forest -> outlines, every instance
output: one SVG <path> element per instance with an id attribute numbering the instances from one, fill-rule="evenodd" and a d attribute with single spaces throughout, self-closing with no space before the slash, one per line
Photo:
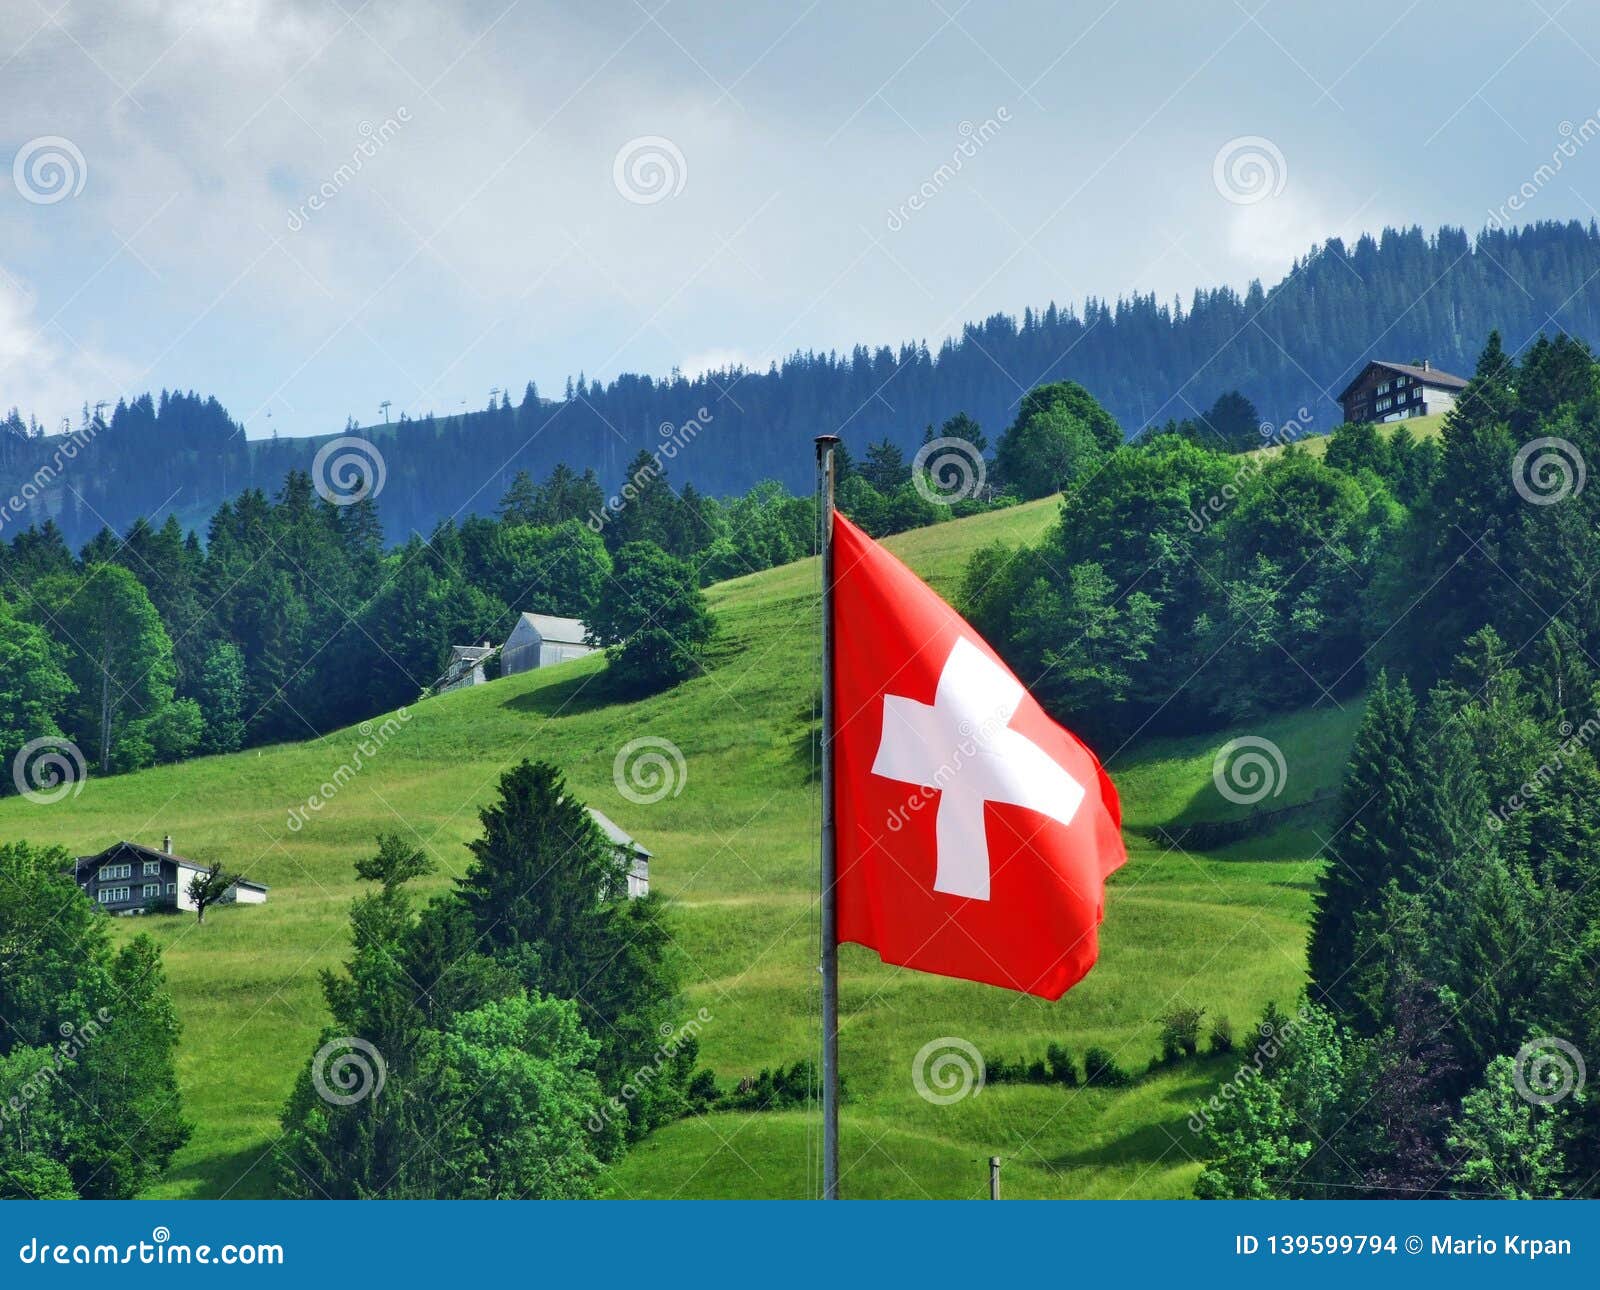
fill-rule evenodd
<path id="1" fill-rule="evenodd" d="M 1492 331 L 1437 438 L 1399 426 L 1344 425 L 1317 443 L 1255 446 L 1256 410 L 1240 391 L 1225 391 L 1206 412 L 1146 427 L 1132 439 L 1086 388 L 1068 381 L 1034 387 L 992 447 L 972 416 L 954 412 L 911 457 L 887 437 L 843 455 L 839 505 L 877 535 L 1060 492 L 1060 517 L 1035 545 L 978 549 L 955 600 L 1047 707 L 1112 761 L 1137 738 L 1209 732 L 1348 699 L 1365 703 L 1327 839 L 1309 935 L 1307 989 L 1290 1009 L 1274 1003 L 1237 1050 L 1241 1065 L 1201 1116 L 1202 1197 L 1589 1196 L 1599 1175 L 1597 1103 L 1573 1091 L 1572 1054 L 1599 1049 L 1600 873 L 1600 625 L 1591 588 L 1600 571 L 1600 494 L 1586 486 L 1586 462 L 1600 456 L 1600 366 L 1581 339 L 1541 337 L 1515 356 Z M 273 497 L 249 488 L 216 511 L 204 542 L 169 519 L 100 532 L 75 554 L 53 524 L 27 528 L 2 548 L 0 728 L 6 755 L 39 734 L 69 734 L 100 773 L 329 728 L 415 699 L 452 643 L 491 634 L 527 601 L 586 618 L 623 695 L 659 691 L 704 667 L 717 631 L 700 587 L 806 555 L 816 534 L 813 503 L 770 481 L 727 501 L 670 482 L 657 457 L 641 451 L 614 506 L 591 470 L 515 475 L 490 517 L 473 517 L 387 547 L 373 498 L 336 506 L 293 470 Z M 395 1110 L 423 1125 L 429 1102 L 453 1107 L 461 1074 L 501 1063 L 493 1036 L 513 1033 L 517 1081 L 506 1094 L 553 1112 L 482 1161 L 486 1193 L 581 1195 L 628 1140 L 716 1095 L 686 1050 L 657 1106 L 630 1107 L 627 1128 L 600 1113 L 620 1071 L 647 1057 L 644 1027 L 611 1057 L 593 1038 L 672 1006 L 676 986 L 651 967 L 649 996 L 585 1017 L 558 957 L 522 944 L 570 943 L 538 907 L 464 977 L 414 995 L 391 979 L 395 962 L 419 980 L 497 906 L 489 888 L 522 852 L 571 864 L 576 905 L 604 920 L 655 917 L 593 898 L 615 884 L 587 828 L 571 820 L 543 843 L 562 793 L 553 766 L 508 771 L 470 871 L 453 893 L 419 910 L 405 892 L 423 861 L 392 838 L 357 869 L 375 888 L 352 911 L 353 957 L 324 983 L 330 1014 L 350 1032 L 384 1031 L 419 1095 Z M 354 1179 L 349 1193 L 426 1194 L 438 1179 L 389 1175 L 381 1143 L 321 1109 L 304 1080 L 285 1111 L 284 1187 L 308 1195 Z M 96 1146 L 46 1116 L 18 1164 L 35 1192 L 94 1194 Z M 119 959 L 93 937 L 68 950 L 102 975 L 139 970 L 156 984 L 141 1029 L 153 1098 L 170 1085 L 172 1034 L 150 948 L 135 940 Z M 19 897 L 0 920 L 31 927 L 62 884 L 60 859 L 19 844 L 0 852 Z M 28 1042 L 9 1050 L 24 1080 L 93 1068 Z M 573 1177 L 548 1178 L 538 1165 L 543 1132 L 584 1144 Z M 147 1175 L 130 1169 L 108 1194 L 129 1194 Z M 932 447 L 962 446 L 953 476 Z M 607 924 L 595 941 L 640 930 Z M 174 1115 L 166 1152 L 187 1132 Z M 96 994 L 73 1006 L 93 1019 Z"/>
<path id="2" fill-rule="evenodd" d="M 907 453 L 957 408 L 991 429 L 1011 424 L 1028 389 L 1068 379 L 1086 387 L 1129 432 L 1195 415 L 1228 390 L 1240 390 L 1273 425 L 1304 415 L 1317 427 L 1337 423 L 1333 397 L 1367 360 L 1428 358 L 1437 367 L 1465 375 L 1492 329 L 1517 353 L 1543 331 L 1600 339 L 1600 229 L 1591 220 L 1482 231 L 1399 229 L 1310 249 L 1277 284 L 1197 289 L 1186 303 L 1142 294 L 993 315 L 938 344 L 857 345 L 848 352 L 795 352 L 767 369 L 659 377 L 625 374 L 603 382 L 578 373 L 555 398 L 515 374 L 486 408 L 345 428 L 373 442 L 385 462 L 384 516 L 391 543 L 429 532 L 443 519 L 489 514 L 519 470 L 541 478 L 560 463 L 595 472 L 604 489 L 613 489 L 638 451 L 653 451 L 688 422 L 704 427 L 674 464 L 674 477 L 716 497 L 742 494 L 762 479 L 808 490 L 812 436 L 831 431 L 858 445 L 886 438 Z M 306 470 L 334 427 L 293 427 L 304 439 L 237 424 L 214 398 L 174 391 L 85 406 L 77 425 L 41 427 L 17 410 L 0 424 L 0 520 L 8 533 L 51 517 L 75 546 L 106 525 L 121 533 L 136 519 L 172 512 L 201 532 L 214 507 L 248 487 L 273 491 L 290 470 Z"/>
<path id="3" fill-rule="evenodd" d="M 1228 458 L 1177 426 L 1116 450 L 1069 488 L 1060 523 L 1037 548 L 981 550 L 969 566 L 964 606 L 1039 697 L 1110 757 L 1143 733 L 1196 731 L 1367 692 L 1365 710 L 1332 814 L 1309 938 L 1309 987 L 1294 1009 L 1268 1008 L 1232 1076 L 1199 1117 L 1208 1162 L 1197 1187 L 1201 1197 L 1544 1197 L 1593 1195 L 1600 1172 L 1600 1102 L 1583 1094 L 1582 1054 L 1600 1050 L 1600 827 L 1600 626 L 1593 589 L 1600 572 L 1600 494 L 1584 485 L 1600 447 L 1600 370 L 1585 346 L 1567 337 L 1538 341 L 1517 362 L 1492 333 L 1437 446 L 1399 429 L 1340 426 L 1319 457 L 1300 447 Z"/>

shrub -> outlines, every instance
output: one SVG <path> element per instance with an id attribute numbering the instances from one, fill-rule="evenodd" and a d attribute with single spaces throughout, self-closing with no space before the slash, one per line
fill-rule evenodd
<path id="1" fill-rule="evenodd" d="M 718 1101 L 720 1093 L 714 1072 L 708 1069 L 701 1069 L 694 1076 L 686 1092 L 687 1099 L 693 1112 L 697 1113 L 705 1111 Z"/>
<path id="2" fill-rule="evenodd" d="M 1217 1056 L 1228 1054 L 1234 1050 L 1234 1040 L 1231 1023 L 1226 1016 L 1219 1016 L 1213 1024 L 1209 1039 L 1209 1050 L 1212 1055 Z"/>
<path id="3" fill-rule="evenodd" d="M 1128 1086 L 1132 1081 L 1130 1076 L 1116 1064 L 1114 1056 L 1104 1048 L 1093 1046 L 1086 1051 L 1084 1063 L 1084 1083 L 1091 1087 L 1120 1088 Z"/>
<path id="4" fill-rule="evenodd" d="M 1197 1055 L 1199 1044 L 1199 1029 L 1205 1010 L 1191 1007 L 1178 1007 L 1161 1016 L 1161 1031 L 1160 1038 L 1163 1060 L 1170 1063 L 1186 1057 L 1192 1058 Z"/>
<path id="5" fill-rule="evenodd" d="M 808 1104 L 818 1093 L 820 1087 L 816 1067 L 810 1059 L 801 1059 L 788 1068 L 762 1069 L 756 1076 L 743 1078 L 737 1086 L 717 1099 L 715 1105 L 720 1109 L 755 1111 L 788 1109 Z M 841 1078 L 840 1087 L 841 1102 L 845 1099 L 845 1085 Z M 702 1086 L 702 1091 L 716 1087 L 713 1080 Z M 693 1101 L 694 1086 L 690 1088 Z M 695 1084 L 701 1084 L 698 1075 Z"/>
<path id="6" fill-rule="evenodd" d="M 1057 1083 L 1067 1087 L 1076 1086 L 1080 1081 L 1080 1076 L 1075 1062 L 1070 1053 L 1062 1046 L 1052 1042 L 1047 1049 L 1046 1059 L 1052 1079 Z"/>

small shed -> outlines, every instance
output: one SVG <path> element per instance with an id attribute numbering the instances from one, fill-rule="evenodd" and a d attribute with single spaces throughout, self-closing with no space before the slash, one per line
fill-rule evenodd
<path id="1" fill-rule="evenodd" d="M 487 680 L 485 664 L 490 657 L 498 651 L 486 641 L 478 645 L 466 646 L 452 646 L 445 671 L 435 682 L 432 688 L 435 693 L 441 694 L 455 689 L 484 684 Z"/>
<path id="2" fill-rule="evenodd" d="M 502 675 L 511 675 L 577 658 L 594 652 L 594 647 L 587 643 L 585 626 L 580 620 L 523 611 L 502 647 Z"/>
<path id="3" fill-rule="evenodd" d="M 615 849 L 630 860 L 627 895 L 630 900 L 647 895 L 649 890 L 649 863 L 652 854 L 601 811 L 590 807 L 589 814 Z"/>

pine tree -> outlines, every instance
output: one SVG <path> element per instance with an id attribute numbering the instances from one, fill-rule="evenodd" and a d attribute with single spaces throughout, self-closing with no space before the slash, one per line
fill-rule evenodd
<path id="1" fill-rule="evenodd" d="M 519 469 L 514 476 L 511 484 L 497 506 L 496 514 L 503 524 L 533 524 L 539 522 L 540 500 L 539 493 L 528 471 Z"/>
<path id="2" fill-rule="evenodd" d="M 1314 907 L 1308 954 L 1314 994 L 1337 1012 L 1348 1010 L 1351 1000 L 1347 973 L 1354 963 L 1356 913 L 1376 901 L 1385 883 L 1405 861 L 1404 827 L 1418 792 L 1412 773 L 1416 756 L 1413 732 L 1416 705 L 1404 680 L 1391 683 L 1383 672 L 1374 683 L 1349 761 L 1340 798 L 1339 818 L 1347 823 L 1332 843 Z"/>

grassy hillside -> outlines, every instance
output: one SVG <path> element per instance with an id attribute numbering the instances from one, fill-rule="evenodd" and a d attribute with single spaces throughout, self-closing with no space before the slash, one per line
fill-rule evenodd
<path id="1" fill-rule="evenodd" d="M 1441 437 L 1445 414 L 1420 417 L 1410 418 L 1403 421 L 1379 425 L 1377 428 L 1381 434 L 1391 435 L 1403 424 L 1418 440 Z M 1322 458 L 1327 448 L 1330 434 L 1318 434 L 1305 437 L 1294 441 L 1316 458 Z M 1279 443 L 1253 450 L 1251 454 L 1269 457 L 1281 454 L 1285 447 Z"/>
<path id="2" fill-rule="evenodd" d="M 670 901 L 689 990 L 685 1013 L 708 1009 L 701 1057 L 726 1082 L 816 1051 L 815 801 L 809 735 L 817 686 L 817 565 L 811 560 L 724 584 L 709 593 L 722 625 L 710 673 L 670 693 L 628 706 L 607 700 L 595 657 L 419 703 L 380 751 L 298 832 L 288 813 L 354 759 L 358 731 L 90 782 L 79 796 L 53 805 L 0 801 L 0 837 L 60 843 L 81 854 L 123 837 L 153 843 L 170 831 L 180 853 L 216 859 L 272 886 L 267 906 L 218 910 L 203 927 L 177 916 L 119 922 L 119 935 L 144 930 L 161 940 L 183 1025 L 179 1079 L 195 1135 L 155 1194 L 166 1196 L 256 1196 L 270 1193 L 267 1163 L 283 1099 L 325 1019 L 317 972 L 340 962 L 355 861 L 382 831 L 399 831 L 437 859 L 439 887 L 464 868 L 467 841 L 502 769 L 525 755 L 561 764 L 579 796 L 608 813 L 655 852 L 651 881 Z M 955 1035 L 1008 1058 L 1042 1055 L 1047 1041 L 1110 1047 L 1125 1066 L 1141 1068 L 1156 1051 L 1157 1014 L 1180 1002 L 1229 1016 L 1242 1036 L 1269 997 L 1288 1004 L 1303 980 L 1303 939 L 1318 840 L 1303 827 L 1208 855 L 1185 854 L 1130 832 L 1131 862 L 1112 882 L 1100 967 L 1058 1004 L 885 967 L 856 946 L 843 950 L 843 1065 L 850 1093 L 841 1135 L 847 1195 L 962 1197 L 983 1191 L 989 1154 L 1006 1156 L 1006 1193 L 1016 1196 L 1184 1196 L 1197 1173 L 1188 1111 L 1233 1069 L 1229 1062 L 1196 1062 L 1119 1092 L 995 1086 L 950 1107 L 926 1104 L 911 1084 L 912 1056 L 931 1039 Z M 719 1114 L 671 1126 L 638 1148 L 608 1179 L 617 1196 L 800 1196 L 814 1191 L 818 1125 L 814 1115 Z M 1217 738 L 1147 744 L 1111 762 L 1133 827 L 1235 813 L 1209 783 Z M 1049 501 L 901 535 L 888 545 L 949 595 L 969 552 L 986 541 L 1032 541 L 1056 516 Z M 1350 710 L 1264 722 L 1250 731 L 1280 743 L 1290 769 L 1283 801 L 1303 800 L 1334 781 L 1355 720 Z M 641 735 L 664 736 L 684 752 L 682 791 L 650 806 L 627 801 L 612 781 L 618 749 Z"/>

